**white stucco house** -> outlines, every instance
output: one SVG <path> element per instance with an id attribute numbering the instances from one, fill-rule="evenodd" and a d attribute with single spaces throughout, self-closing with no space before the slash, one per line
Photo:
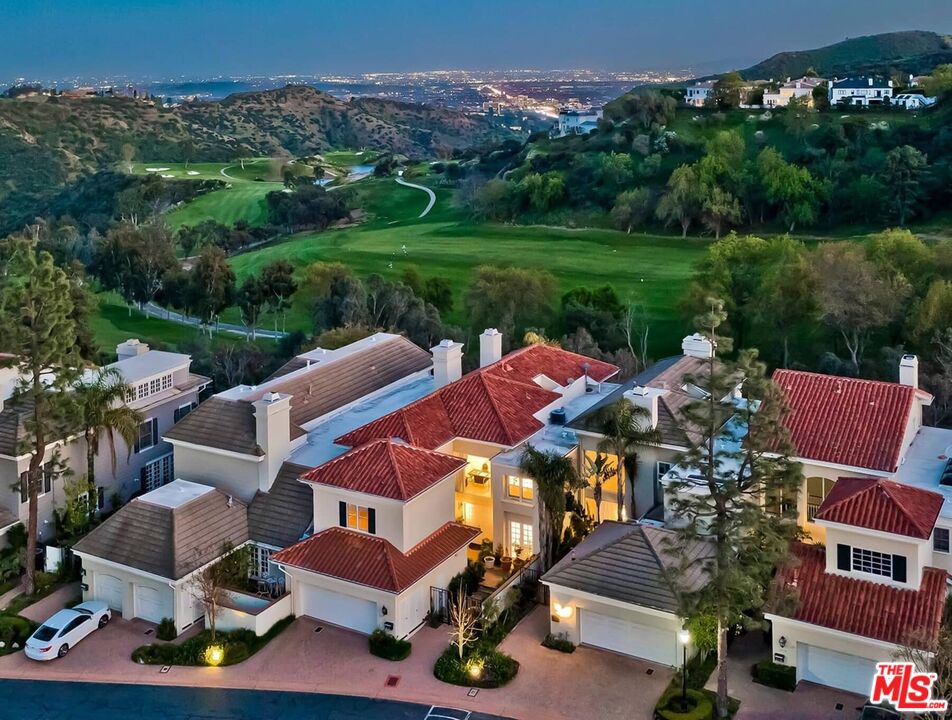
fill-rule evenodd
<path id="1" fill-rule="evenodd" d="M 864 106 L 889 104 L 893 95 L 894 89 L 892 80 L 862 76 L 864 77 L 846 78 L 832 81 L 829 85 L 828 92 L 828 98 L 831 106 L 843 105 Z"/>
<path id="2" fill-rule="evenodd" d="M 596 129 L 598 121 L 603 115 L 602 108 L 572 109 L 560 109 L 556 129 L 556 137 L 564 137 L 568 135 L 587 134 Z"/>
<path id="3" fill-rule="evenodd" d="M 707 105 L 709 100 L 713 100 L 715 81 L 711 80 L 705 81 L 698 81 L 693 84 L 686 87 L 685 94 L 685 102 L 687 106 L 699 108 Z"/>
<path id="4" fill-rule="evenodd" d="M 924 95 L 920 93 L 901 93 L 896 95 L 892 99 L 892 104 L 903 108 L 907 110 L 918 110 L 931 107 L 937 103 L 938 98 Z"/>

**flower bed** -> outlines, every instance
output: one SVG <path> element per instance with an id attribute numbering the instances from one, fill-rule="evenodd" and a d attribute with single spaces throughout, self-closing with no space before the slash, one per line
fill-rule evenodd
<path id="1" fill-rule="evenodd" d="M 701 691 L 691 689 L 686 692 L 686 703 L 682 703 L 682 694 L 680 690 L 669 689 L 662 697 L 656 708 L 656 716 L 662 720 L 710 720 L 714 713 L 714 707 L 710 698 Z"/>
<path id="2" fill-rule="evenodd" d="M 496 688 L 504 686 L 516 676 L 520 664 L 510 656 L 497 650 L 492 645 L 479 644 L 467 651 L 461 660 L 455 645 L 448 646 L 434 665 L 434 676 L 443 682 L 470 687 L 487 688 Z"/>
<path id="3" fill-rule="evenodd" d="M 259 637 L 252 631 L 243 629 L 227 632 L 218 632 L 213 643 L 210 631 L 206 630 L 179 644 L 152 644 L 139 647 L 132 654 L 132 660 L 139 663 L 161 665 L 233 665 L 241 662 L 257 652 L 293 622 L 294 616 L 288 616 L 277 623 L 264 635 Z M 214 646 L 220 648 L 222 653 L 210 656 L 207 651 Z"/>

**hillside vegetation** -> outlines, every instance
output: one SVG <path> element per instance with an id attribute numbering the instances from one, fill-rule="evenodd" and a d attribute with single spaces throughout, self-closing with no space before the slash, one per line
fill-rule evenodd
<path id="1" fill-rule="evenodd" d="M 952 38 L 928 31 L 904 31 L 852 38 L 831 45 L 811 50 L 782 52 L 740 72 L 745 80 L 773 80 L 800 76 L 812 69 L 822 77 L 835 77 L 856 74 L 872 74 L 889 75 L 895 72 L 918 74 L 928 73 L 941 64 L 952 62 Z"/>

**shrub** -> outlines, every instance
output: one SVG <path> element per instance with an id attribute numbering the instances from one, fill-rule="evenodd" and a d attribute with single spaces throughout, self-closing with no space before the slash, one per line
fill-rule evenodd
<path id="1" fill-rule="evenodd" d="M 467 595 L 471 595 L 477 591 L 486 571 L 484 564 L 480 563 L 469 562 L 464 570 L 452 578 L 448 585 L 448 590 L 451 596 L 455 597 L 461 584 L 464 588 Z"/>
<path id="2" fill-rule="evenodd" d="M 766 686 L 788 691 L 794 691 L 797 684 L 796 673 L 796 668 L 775 663 L 769 660 L 765 660 L 752 665 L 752 675 L 755 682 L 762 684 Z"/>
<path id="3" fill-rule="evenodd" d="M 461 661 L 456 647 L 450 644 L 434 665 L 434 676 L 443 682 L 470 687 L 485 688 L 496 688 L 504 686 L 514 678 L 519 668 L 518 661 L 486 644 L 480 644 L 467 653 Z"/>
<path id="4" fill-rule="evenodd" d="M 371 654 L 386 659 L 393 661 L 401 661 L 410 655 L 412 646 L 409 641 L 398 639 L 389 633 L 379 628 L 369 636 L 369 647 Z"/>
<path id="5" fill-rule="evenodd" d="M 709 720 L 713 717 L 714 711 L 713 704 L 707 695 L 698 690 L 688 689 L 687 694 L 687 709 L 682 711 L 681 699 L 682 695 L 680 690 L 669 689 L 660 699 L 655 710 L 655 716 L 663 720 Z"/>
<path id="6" fill-rule="evenodd" d="M 168 641 L 174 640 L 177 636 L 177 631 L 175 625 L 174 620 L 168 617 L 162 619 L 158 626 L 156 633 L 157 640 Z"/>
<path id="7" fill-rule="evenodd" d="M 576 645 L 570 641 L 563 632 L 557 635 L 547 634 L 542 643 L 543 646 L 566 653 L 571 653 L 575 651 Z"/>
<path id="8" fill-rule="evenodd" d="M 138 663 L 164 665 L 205 665 L 205 652 L 208 646 L 212 644 L 210 631 L 206 630 L 177 645 L 165 644 L 152 644 L 139 647 L 132 654 L 132 660 Z M 265 635 L 258 637 L 253 631 L 245 629 L 216 633 L 215 644 L 221 645 L 224 650 L 224 657 L 221 665 L 233 665 L 243 661 L 258 651 L 293 622 L 294 617 L 290 616 L 277 622 Z"/>
<path id="9" fill-rule="evenodd" d="M 36 629 L 37 625 L 28 619 L 18 616 L 10 615 L 0 615 L 0 655 L 5 655 L 13 652 L 22 647 L 25 641 L 32 633 Z"/>

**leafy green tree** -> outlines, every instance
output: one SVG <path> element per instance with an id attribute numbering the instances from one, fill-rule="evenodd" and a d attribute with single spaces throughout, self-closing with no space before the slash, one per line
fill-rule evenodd
<path id="1" fill-rule="evenodd" d="M 115 368 L 104 368 L 93 372 L 75 385 L 76 402 L 78 414 L 82 419 L 84 437 L 86 445 L 86 494 L 89 522 L 93 520 L 97 507 L 97 489 L 95 469 L 95 460 L 99 453 L 103 435 L 108 441 L 113 474 L 115 474 L 117 458 L 116 443 L 117 436 L 126 444 L 128 456 L 138 438 L 140 426 L 144 419 L 141 413 L 127 406 L 132 389 L 124 382 L 121 372 Z"/>
<path id="2" fill-rule="evenodd" d="M 808 99 L 804 97 L 796 97 L 790 99 L 783 116 L 783 124 L 787 132 L 798 140 L 802 140 L 810 129 L 813 123 L 813 114 L 810 107 Z"/>
<path id="3" fill-rule="evenodd" d="M 659 201 L 656 212 L 659 219 L 667 225 L 676 222 L 682 227 L 682 238 L 686 238 L 690 226 L 698 217 L 702 208 L 704 197 L 703 188 L 694 167 L 687 165 L 681 165 L 673 171 L 666 185 L 666 190 Z"/>
<path id="4" fill-rule="evenodd" d="M 944 97 L 952 93 L 952 64 L 944 64 L 935 68 L 930 75 L 926 76 L 922 81 L 922 89 L 927 95 L 939 97 Z"/>
<path id="5" fill-rule="evenodd" d="M 538 499 L 537 504 L 539 519 L 539 540 L 540 572 L 544 573 L 554 565 L 566 510 L 566 493 L 576 490 L 582 485 L 573 463 L 569 458 L 554 451 L 541 451 L 529 444 L 525 449 L 520 461 L 520 470 L 535 482 Z"/>
<path id="6" fill-rule="evenodd" d="M 654 214 L 655 200 L 653 192 L 647 187 L 641 187 L 622 192 L 617 197 L 611 212 L 611 218 L 616 227 L 624 229 L 629 235 L 634 227 L 644 226 Z"/>
<path id="7" fill-rule="evenodd" d="M 854 372 L 858 373 L 870 332 L 886 326 L 897 318 L 909 293 L 909 285 L 895 285 L 866 256 L 861 246 L 845 243 L 825 243 L 816 248 L 811 259 L 813 271 L 818 279 L 817 298 L 821 317 L 830 327 L 841 335 L 849 353 Z"/>
<path id="8" fill-rule="evenodd" d="M 47 458 L 47 446 L 75 429 L 75 394 L 69 391 L 79 377 L 81 364 L 77 349 L 70 282 L 64 271 L 55 266 L 49 252 L 36 253 L 34 242 L 24 237 L 15 237 L 6 241 L 0 251 L 4 267 L 0 275 L 0 344 L 9 355 L 0 360 L 3 365 L 15 368 L 19 377 L 10 402 L 25 407 L 24 438 L 19 451 L 30 456 L 27 470 L 18 482 L 25 483 L 28 502 L 26 569 L 23 586 L 25 593 L 32 594 L 35 588 L 36 554 L 38 535 L 38 495 L 43 482 L 44 463 Z"/>
<path id="9" fill-rule="evenodd" d="M 711 356 L 704 369 L 689 380 L 704 392 L 702 398 L 681 408 L 686 435 L 702 439 L 684 454 L 671 473 L 665 501 L 673 517 L 678 518 L 669 549 L 678 560 L 672 574 L 684 617 L 713 616 L 717 623 L 717 709 L 719 717 L 728 718 L 727 635 L 731 626 L 747 621 L 746 611 L 763 606 L 775 567 L 787 554 L 790 541 L 796 533 L 796 497 L 802 481 L 798 465 L 789 458 L 792 448 L 783 420 L 787 411 L 781 392 L 767 377 L 764 365 L 758 361 L 756 351 L 741 351 L 736 362 Z M 714 342 L 720 354 L 730 349 L 730 339 L 717 336 L 726 317 L 719 302 L 713 301 L 709 312 L 698 318 L 698 330 Z M 699 543 L 706 543 L 711 550 L 699 560 L 695 550 Z M 734 401 L 734 389 L 740 381 L 745 402 Z M 707 577 L 705 583 L 697 587 L 698 561 Z"/>
<path id="10" fill-rule="evenodd" d="M 907 229 L 890 229 L 873 235 L 866 244 L 867 257 L 894 283 L 899 285 L 908 284 L 921 289 L 933 273 L 936 262 L 936 254 L 932 248 Z"/>
<path id="11" fill-rule="evenodd" d="M 216 316 L 233 304 L 235 297 L 235 275 L 228 263 L 224 251 L 214 246 L 205 246 L 190 274 L 190 286 L 191 306 L 198 315 L 202 324 L 211 334 L 211 326 Z"/>
<path id="12" fill-rule="evenodd" d="M 453 285 L 451 279 L 444 277 L 429 277 L 425 282 L 421 296 L 426 302 L 431 304 L 442 313 L 450 312 L 453 307 Z"/>
<path id="13" fill-rule="evenodd" d="M 731 109 L 739 107 L 743 100 L 743 93 L 745 84 L 743 79 L 739 72 L 735 71 L 731 71 L 720 76 L 715 82 L 713 90 L 713 96 L 716 106 L 723 109 Z"/>
<path id="14" fill-rule="evenodd" d="M 904 226 L 907 220 L 913 216 L 923 193 L 922 180 L 928 166 L 927 157 L 913 146 L 905 145 L 893 149 L 887 154 L 885 167 L 883 173 L 883 181 L 889 189 L 895 214 L 900 226 Z"/>
<path id="15" fill-rule="evenodd" d="M 738 224 L 742 218 L 742 213 L 739 201 L 730 192 L 715 185 L 706 187 L 702 204 L 701 215 L 704 225 L 715 234 L 715 239 L 720 239 L 722 231 L 725 226 Z"/>
<path id="16" fill-rule="evenodd" d="M 236 303 L 241 313 L 242 321 L 250 330 L 251 340 L 256 339 L 256 330 L 262 311 L 269 298 L 268 289 L 257 277 L 249 276 L 238 289 L 236 295 Z"/>
<path id="17" fill-rule="evenodd" d="M 531 208 L 537 211 L 543 212 L 551 209 L 561 201 L 565 193 L 565 188 L 563 180 L 560 174 L 556 172 L 549 172 L 542 174 L 533 173 L 526 176 L 521 183 L 522 189 L 526 194 Z"/>
<path id="18" fill-rule="evenodd" d="M 286 312 L 291 304 L 291 299 L 297 289 L 297 284 L 294 278 L 294 266 L 287 260 L 276 260 L 263 267 L 259 281 L 262 293 L 266 299 L 267 304 L 274 317 L 275 329 L 277 331 L 277 317 L 280 312 L 282 318 L 282 329 L 286 329 Z"/>
<path id="19" fill-rule="evenodd" d="M 523 330 L 530 324 L 537 324 L 549 314 L 557 283 L 553 275 L 547 271 L 531 268 L 502 268 L 485 265 L 477 268 L 464 296 L 464 310 L 473 327 L 498 327 L 504 334 L 504 338 L 518 337 L 517 330 Z"/>
<path id="20" fill-rule="evenodd" d="M 814 180 L 808 169 L 788 163 L 772 148 L 767 148 L 758 155 L 757 169 L 760 182 L 763 187 L 767 201 L 777 207 L 779 218 L 788 226 L 789 232 L 793 232 L 797 225 L 810 225 L 817 221 L 821 196 L 821 188 Z"/>
<path id="21" fill-rule="evenodd" d="M 174 251 L 173 239 L 167 227 L 161 224 L 136 225 L 123 223 L 109 231 L 96 246 L 92 270 L 100 279 L 105 288 L 119 292 L 128 303 L 151 303 L 161 290 L 164 277 L 178 266 Z"/>

